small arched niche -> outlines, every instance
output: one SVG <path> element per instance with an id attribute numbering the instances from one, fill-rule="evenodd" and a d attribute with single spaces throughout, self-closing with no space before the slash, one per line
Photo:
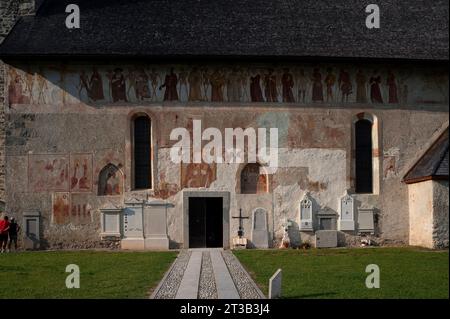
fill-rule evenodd
<path id="1" fill-rule="evenodd" d="M 240 194 L 250 194 L 267 193 L 268 191 L 269 184 L 268 180 L 268 176 L 265 172 L 263 167 L 258 163 L 247 163 L 241 172 L 240 179 Z"/>
<path id="2" fill-rule="evenodd" d="M 123 174 L 119 167 L 113 164 L 109 163 L 101 170 L 99 174 L 98 191 L 98 196 L 104 196 L 123 195 Z"/>

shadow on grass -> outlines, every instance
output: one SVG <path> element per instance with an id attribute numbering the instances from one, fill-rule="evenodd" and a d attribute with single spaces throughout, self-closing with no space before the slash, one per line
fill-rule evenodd
<path id="1" fill-rule="evenodd" d="M 308 294 L 296 296 L 282 297 L 282 299 L 303 299 L 312 298 L 323 297 L 328 296 L 337 295 L 337 292 L 326 292 L 324 293 L 320 293 Z"/>

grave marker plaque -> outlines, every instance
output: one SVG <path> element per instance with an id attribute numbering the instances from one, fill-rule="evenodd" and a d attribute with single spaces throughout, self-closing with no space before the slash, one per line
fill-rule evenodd
<path id="1" fill-rule="evenodd" d="M 24 249 L 40 249 L 40 212 L 24 212 L 23 217 L 24 241 Z"/>
<path id="2" fill-rule="evenodd" d="M 253 213 L 252 241 L 253 245 L 257 248 L 268 248 L 268 240 L 269 242 L 268 236 L 267 215 L 267 211 L 262 208 L 257 208 Z"/>
<path id="3" fill-rule="evenodd" d="M 344 197 L 341 198 L 340 203 L 340 216 L 339 229 L 342 231 L 354 231 L 355 229 L 354 212 L 354 201 L 352 196 L 347 193 L 349 192 L 347 192 Z"/>
<path id="4" fill-rule="evenodd" d="M 126 203 L 126 206 L 123 211 L 123 238 L 121 242 L 122 249 L 144 249 L 143 222 L 143 209 L 144 205 L 143 202 L 134 201 L 132 202 Z"/>
<path id="5" fill-rule="evenodd" d="M 305 195 L 300 204 L 300 230 L 303 231 L 313 231 L 313 207 L 311 199 L 310 199 L 308 194 L 305 194 Z"/>

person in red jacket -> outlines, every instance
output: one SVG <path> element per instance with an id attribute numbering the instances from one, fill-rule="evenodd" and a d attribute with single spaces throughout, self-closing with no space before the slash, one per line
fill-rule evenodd
<path id="1" fill-rule="evenodd" d="M 8 235 L 10 223 L 8 219 L 8 216 L 4 216 L 2 220 L 0 220 L 0 243 L 1 253 L 4 253 L 7 247 L 8 239 Z"/>

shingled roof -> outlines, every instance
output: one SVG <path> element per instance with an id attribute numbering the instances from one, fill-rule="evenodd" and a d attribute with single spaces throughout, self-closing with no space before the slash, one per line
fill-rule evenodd
<path id="1" fill-rule="evenodd" d="M 447 128 L 443 133 L 431 146 L 404 177 L 404 182 L 409 184 L 432 179 L 448 179 L 449 175 L 449 132 Z"/>
<path id="2" fill-rule="evenodd" d="M 156 0 L 44 0 L 35 16 L 21 17 L 0 48 L 0 56 L 109 56 L 182 57 L 199 56 L 224 57 L 322 57 L 388 59 L 448 60 L 448 21 L 449 5 L 448 0 L 377 0 L 381 13 L 381 28 L 368 30 L 365 25 L 365 7 L 373 2 L 362 0 Z M 71 3 L 79 4 L 81 12 L 81 29 L 68 30 L 65 26 L 65 6 Z"/>

